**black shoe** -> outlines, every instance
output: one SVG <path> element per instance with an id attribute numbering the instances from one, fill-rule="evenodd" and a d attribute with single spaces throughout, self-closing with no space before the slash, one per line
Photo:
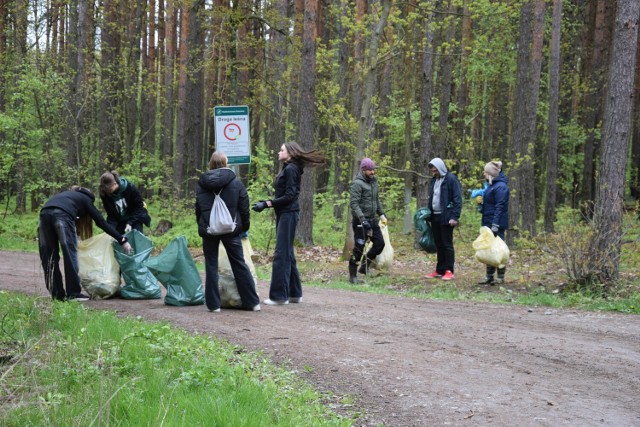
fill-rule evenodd
<path id="1" fill-rule="evenodd" d="M 372 260 L 366 259 L 367 260 L 363 261 L 359 269 L 358 268 L 358 272 L 365 275 L 369 273 L 372 262 Z"/>
<path id="2" fill-rule="evenodd" d="M 491 276 L 486 276 L 484 280 L 477 283 L 480 285 L 493 285 L 494 283 L 494 278 Z"/>
<path id="3" fill-rule="evenodd" d="M 350 262 L 349 267 L 349 279 L 350 283 L 356 284 L 361 282 L 357 277 L 357 272 L 358 268 L 357 264 L 351 264 Z"/>

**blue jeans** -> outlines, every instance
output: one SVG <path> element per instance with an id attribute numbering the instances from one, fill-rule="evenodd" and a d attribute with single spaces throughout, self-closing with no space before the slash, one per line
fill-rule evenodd
<path id="1" fill-rule="evenodd" d="M 285 212 L 277 215 L 276 220 L 276 242 L 272 267 L 272 271 L 269 298 L 274 301 L 280 301 L 287 300 L 291 297 L 296 298 L 302 297 L 302 291 L 301 282 L 294 251 L 294 240 L 296 228 L 299 221 L 299 212 Z"/>
<path id="2" fill-rule="evenodd" d="M 51 294 L 53 299 L 62 300 L 69 296 L 78 296 L 81 292 L 77 248 L 77 238 L 75 218 L 59 208 L 49 208 L 41 210 L 38 229 L 40 259 L 44 271 L 46 287 Z M 60 256 L 60 249 L 62 250 L 65 275 L 65 286 L 63 285 L 62 276 L 59 264 Z"/>
<path id="3" fill-rule="evenodd" d="M 206 273 L 205 284 L 205 302 L 208 309 L 213 310 L 220 308 L 219 280 L 218 265 L 219 243 L 221 242 L 225 248 L 242 303 L 243 308 L 249 310 L 260 303 L 255 287 L 255 283 L 250 270 L 244 259 L 243 249 L 241 240 L 239 236 L 229 237 L 222 237 L 213 236 L 203 238 L 203 251 L 205 259 L 205 269 Z"/>

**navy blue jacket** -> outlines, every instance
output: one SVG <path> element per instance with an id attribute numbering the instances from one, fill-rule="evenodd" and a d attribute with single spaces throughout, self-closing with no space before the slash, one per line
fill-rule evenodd
<path id="1" fill-rule="evenodd" d="M 300 208 L 298 199 L 301 185 L 301 177 L 303 173 L 303 167 L 292 161 L 285 163 L 283 168 L 275 179 L 274 186 L 274 199 L 271 200 L 271 204 L 277 214 L 288 212 L 298 212 Z"/>
<path id="2" fill-rule="evenodd" d="M 245 185 L 236 177 L 234 172 L 228 168 L 221 168 L 207 171 L 200 177 L 196 190 L 196 218 L 198 226 L 198 232 L 201 237 L 215 237 L 208 234 L 207 230 L 209 223 L 209 218 L 215 195 L 221 191 L 220 195 L 225 203 L 230 214 L 236 220 L 236 227 L 233 232 L 223 236 L 214 236 L 218 238 L 223 237 L 236 236 L 250 228 L 249 198 Z"/>
<path id="3" fill-rule="evenodd" d="M 497 224 L 501 229 L 508 229 L 509 188 L 507 184 L 508 180 L 502 170 L 497 177 L 493 178 L 492 182 L 486 190 L 483 197 L 482 220 L 482 226 L 486 226 L 490 228 L 493 224 Z"/>
<path id="4" fill-rule="evenodd" d="M 450 172 L 446 172 L 443 183 L 441 184 L 440 193 L 440 200 L 442 208 L 441 221 L 442 224 L 448 223 L 451 219 L 458 221 L 461 215 L 462 203 L 462 194 L 460 182 L 456 176 Z M 433 212 L 433 195 L 436 179 L 432 178 L 430 185 L 430 193 L 428 205 L 429 209 Z"/>

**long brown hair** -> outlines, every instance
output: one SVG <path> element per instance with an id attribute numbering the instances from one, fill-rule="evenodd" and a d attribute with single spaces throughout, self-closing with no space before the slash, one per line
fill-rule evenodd
<path id="1" fill-rule="evenodd" d="M 86 214 L 76 220 L 76 233 L 80 238 L 81 240 L 85 240 L 93 236 L 93 221 L 90 215 Z M 90 189 L 76 185 L 70 187 L 70 191 L 80 191 L 88 195 L 92 198 L 92 204 L 95 197 Z"/>
<path id="2" fill-rule="evenodd" d="M 323 153 L 319 150 L 314 149 L 307 151 L 302 149 L 298 143 L 294 142 L 285 142 L 284 145 L 292 160 L 297 163 L 302 165 L 303 167 L 320 165 L 325 163 L 326 159 Z"/>

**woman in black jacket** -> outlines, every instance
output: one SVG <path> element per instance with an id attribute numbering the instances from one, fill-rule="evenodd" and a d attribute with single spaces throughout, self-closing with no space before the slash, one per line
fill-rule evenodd
<path id="1" fill-rule="evenodd" d="M 111 171 L 103 174 L 100 179 L 100 196 L 105 210 L 107 214 L 107 221 L 121 233 L 126 233 L 133 229 L 143 232 L 143 224 L 149 227 L 151 219 L 145 206 L 142 197 L 136 187 L 124 177 L 120 177 L 117 172 Z"/>
<path id="2" fill-rule="evenodd" d="M 230 264 L 242 302 L 242 307 L 247 310 L 260 311 L 259 298 L 255 289 L 255 283 L 249 268 L 245 262 L 240 234 L 249 230 L 250 226 L 249 200 L 247 191 L 244 185 L 227 165 L 228 160 L 224 153 L 218 151 L 213 153 L 208 165 L 210 169 L 200 177 L 196 191 L 196 218 L 198 226 L 198 233 L 202 237 L 205 262 L 206 277 L 205 282 L 205 300 L 208 310 L 212 312 L 220 312 L 220 305 L 218 263 L 219 243 L 222 242 L 228 256 Z M 231 217 L 235 219 L 236 227 L 232 233 L 220 235 L 212 235 L 207 232 L 211 210 L 217 193 L 225 203 Z"/>
<path id="3" fill-rule="evenodd" d="M 269 298 L 263 302 L 268 305 L 282 305 L 290 303 L 300 303 L 302 299 L 302 288 L 294 250 L 294 237 L 299 218 L 300 205 L 298 201 L 300 190 L 301 178 L 305 166 L 311 166 L 324 163 L 325 159 L 323 154 L 317 150 L 305 151 L 295 142 L 287 142 L 281 146 L 278 158 L 283 164 L 283 168 L 277 176 L 274 183 L 274 199 L 265 201 L 260 201 L 253 206 L 253 211 L 260 212 L 267 208 L 274 208 L 276 215 L 276 242 L 272 267 L 272 271 Z"/>
<path id="4" fill-rule="evenodd" d="M 94 204 L 95 196 L 91 191 L 83 187 L 73 186 L 70 190 L 56 194 L 47 201 L 40 212 L 38 228 L 39 252 L 45 276 L 45 283 L 54 300 L 72 299 L 81 300 L 89 300 L 87 296 L 81 293 L 77 247 L 77 223 L 86 223 L 89 218 L 87 231 L 91 231 L 91 219 L 100 228 L 117 240 L 127 253 L 131 253 L 132 249 L 125 236 L 118 232 L 106 222 Z M 63 286 L 61 271 L 59 266 L 60 250 L 62 250 L 65 275 L 65 286 Z"/>

